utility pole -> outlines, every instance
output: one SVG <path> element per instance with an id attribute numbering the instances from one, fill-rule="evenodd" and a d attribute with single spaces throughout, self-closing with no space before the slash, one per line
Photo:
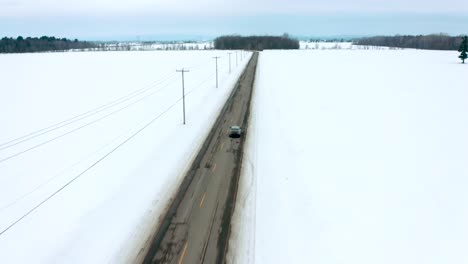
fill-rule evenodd
<path id="1" fill-rule="evenodd" d="M 184 126 L 186 124 L 185 115 L 185 97 L 184 80 L 184 74 L 185 72 L 189 72 L 190 71 L 183 68 L 180 70 L 176 70 L 176 72 L 181 72 L 182 76 L 182 90 L 183 106 L 183 122 Z"/>
<path id="2" fill-rule="evenodd" d="M 236 68 L 238 65 L 238 52 L 237 51 L 235 52 L 236 56 Z"/>
<path id="3" fill-rule="evenodd" d="M 231 54 L 233 54 L 229 52 L 228 54 L 229 56 L 229 73 L 231 73 Z"/>
<path id="4" fill-rule="evenodd" d="M 218 56 L 214 56 L 216 57 L 212 57 L 215 59 L 216 65 L 216 88 L 218 88 L 218 66 L 217 62 L 220 57 Z"/>

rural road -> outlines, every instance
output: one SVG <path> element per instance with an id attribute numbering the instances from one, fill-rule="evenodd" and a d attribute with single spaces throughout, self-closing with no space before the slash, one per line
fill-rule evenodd
<path id="1" fill-rule="evenodd" d="M 244 132 L 247 127 L 251 97 L 255 76 L 258 55 L 255 51 L 236 85 L 230 97 L 226 103 L 191 168 L 187 174 L 170 209 L 156 234 L 145 258 L 143 263 L 223 263 L 225 256 L 229 234 L 230 223 L 237 190 L 237 186 L 242 160 L 242 150 L 245 133 L 239 138 L 230 138 L 227 133 L 230 125 L 240 125 Z"/>

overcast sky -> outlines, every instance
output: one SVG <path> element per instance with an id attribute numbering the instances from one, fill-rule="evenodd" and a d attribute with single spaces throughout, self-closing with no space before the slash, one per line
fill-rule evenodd
<path id="1" fill-rule="evenodd" d="M 213 36 L 221 34 L 279 34 L 286 32 L 297 35 L 362 35 L 385 34 L 422 34 L 440 32 L 452 34 L 465 34 L 468 30 L 468 0 L 249 0 L 83 0 L 0 0 L 0 35 L 14 36 L 21 35 L 56 35 L 91 39 L 128 38 L 149 38 L 160 35 Z"/>

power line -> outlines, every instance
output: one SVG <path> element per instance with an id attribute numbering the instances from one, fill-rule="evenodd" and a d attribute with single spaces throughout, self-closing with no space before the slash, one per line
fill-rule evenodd
<path id="1" fill-rule="evenodd" d="M 22 194 L 18 196 L 12 201 L 11 202 L 0 207 L 0 212 L 4 211 L 5 210 L 14 205 L 28 196 L 40 189 L 44 186 L 48 184 L 57 178 L 67 170 L 76 166 L 91 156 L 96 154 L 100 152 L 106 148 L 113 142 L 117 139 L 123 136 L 119 135 L 119 137 L 114 138 L 110 143 L 106 143 L 103 147 L 102 145 L 98 150 L 92 152 L 92 154 L 84 158 L 77 162 L 76 162 L 61 172 L 49 178 L 42 182 L 31 190 L 31 189 L 25 193 Z"/>
<path id="2" fill-rule="evenodd" d="M 54 141 L 75 132 L 82 129 L 83 128 L 98 122 L 123 110 L 141 101 L 150 97 L 163 89 L 171 84 L 172 83 L 168 83 L 168 84 L 153 92 L 131 103 L 105 115 L 97 119 L 71 130 L 63 134 L 57 136 L 41 143 L 35 145 L 27 149 L 18 152 L 2 159 L 0 159 L 0 163 L 2 163 L 8 160 L 21 155 L 35 149 Z M 208 79 L 212 77 L 212 74 L 209 78 L 202 82 L 202 83 L 207 81 Z M 184 111 L 184 118 L 185 116 L 185 110 Z M 185 109 L 185 104 L 184 103 L 184 107 Z M 181 99 L 185 100 L 184 98 Z M 184 123 L 185 125 L 185 120 Z"/>
<path id="3" fill-rule="evenodd" d="M 169 86 L 170 82 L 165 86 L 164 86 L 157 90 L 135 101 L 108 114 L 103 116 L 102 117 L 78 127 L 65 133 L 55 137 L 51 139 L 33 146 L 25 150 L 21 151 L 2 159 L 0 159 L 0 163 L 4 162 L 10 159 L 18 156 L 37 148 L 56 140 L 72 133 L 90 125 L 100 121 L 127 108 L 155 94 L 160 91 L 164 88 L 168 86 Z"/>
<path id="4" fill-rule="evenodd" d="M 17 198 L 12 202 L 0 208 L 0 212 L 10 207 L 18 202 L 22 200 L 26 197 L 40 189 L 41 187 L 46 185 L 53 180 L 59 176 L 59 175 L 53 177 L 48 179 L 37 186 L 32 190 L 22 195 Z M 214 76 L 214 74 L 212 74 L 197 84 L 193 86 L 194 88 L 187 93 L 186 92 L 186 96 L 190 95 L 192 93 L 200 88 L 200 87 Z M 94 152 L 93 153 L 92 155 L 99 152 L 109 146 L 112 143 L 108 143 L 102 147 L 98 150 Z M 72 165 L 71 167 L 73 167 L 80 163 L 84 160 L 88 158 L 87 156 L 86 158 Z M 117 136 L 115 139 L 111 141 L 113 142 L 117 139 L 122 137 L 122 135 Z M 178 102 L 181 100 L 179 99 L 180 100 L 176 102 Z"/>
<path id="5" fill-rule="evenodd" d="M 37 205 L 31 209 L 25 214 L 11 224 L 5 229 L 0 232 L 0 236 L 2 235 L 18 223 L 29 215 L 34 211 L 56 195 L 60 192 L 91 169 L 118 149 L 137 135 L 166 113 L 171 109 L 179 102 L 183 99 L 181 98 L 174 103 L 140 129 L 137 131 L 124 141 L 118 145 L 109 152 L 83 171 L 68 182 Z"/>
<path id="6" fill-rule="evenodd" d="M 0 232 L 0 236 L 5 233 L 21 221 L 64 189 L 70 185 L 79 178 L 98 164 L 102 161 L 136 136 L 148 127 L 158 119 L 172 109 L 176 104 L 182 100 L 185 100 L 185 92 L 183 87 L 183 97 L 176 101 L 165 110 L 154 118 L 133 134 L 114 148 L 72 179 L 60 188 L 54 192 L 15 221 L 6 228 Z M 164 88 L 163 86 L 162 88 L 131 103 L 124 107 L 96 120 L 85 125 L 86 126 L 99 121 L 136 103 L 140 101 L 149 97 Z M 30 149 L 22 152 L 23 153 L 40 146 L 45 144 L 56 139 L 64 136 L 84 127 L 82 126 L 78 128 L 68 132 L 65 134 L 45 142 Z M 202 86 L 202 84 L 211 79 L 213 75 L 210 75 L 208 78 L 201 82 L 197 85 L 190 91 L 186 94 L 187 96 Z M 216 70 L 216 80 L 218 83 L 218 75 Z M 216 65 L 217 63 L 217 59 L 221 57 L 216 57 Z M 178 72 L 184 72 L 184 69 Z M 21 153 L 14 155 L 16 156 L 21 154 Z M 6 159 L 0 161 L 1 162 L 5 161 Z M 186 69 L 185 72 L 189 72 Z M 9 157 L 8 159 L 13 157 Z M 164 86 L 167 87 L 168 85 Z"/>
<path id="7" fill-rule="evenodd" d="M 60 122 L 39 130 L 32 132 L 28 134 L 9 141 L 4 143 L 0 144 L 0 150 L 6 149 L 19 144 L 56 130 L 73 123 L 94 115 L 110 108 L 114 106 L 122 103 L 132 99 L 135 97 L 140 95 L 155 88 L 154 85 L 159 85 L 167 80 L 171 79 L 173 74 L 170 74 L 157 81 L 153 82 L 150 87 L 140 89 L 110 102 L 93 109 L 86 112 Z"/>

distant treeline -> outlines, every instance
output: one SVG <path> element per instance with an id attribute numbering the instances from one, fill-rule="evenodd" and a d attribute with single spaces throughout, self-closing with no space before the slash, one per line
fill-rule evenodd
<path id="1" fill-rule="evenodd" d="M 421 35 L 415 36 L 407 35 L 385 36 L 380 36 L 365 38 L 358 39 L 353 42 L 353 44 L 358 45 L 377 46 L 381 46 L 401 48 L 427 49 L 430 50 L 457 50 L 460 46 L 462 39 L 461 37 L 454 37 L 444 34 L 434 34 L 430 35 Z"/>
<path id="2" fill-rule="evenodd" d="M 59 38 L 43 36 L 39 38 L 32 38 L 30 37 L 24 38 L 20 36 L 16 38 L 17 39 L 5 37 L 0 40 L 0 53 L 17 53 L 34 52 L 57 51 L 61 51 L 73 49 L 83 49 L 96 47 L 94 43 L 78 41 L 77 39 L 73 40 L 74 41 L 64 38 Z"/>
<path id="3" fill-rule="evenodd" d="M 222 36 L 215 39 L 214 44 L 215 49 L 229 50 L 240 49 L 254 50 L 273 49 L 299 49 L 299 41 L 294 39 L 289 38 L 286 34 L 282 36 L 249 36 L 245 37 L 239 36 Z"/>

